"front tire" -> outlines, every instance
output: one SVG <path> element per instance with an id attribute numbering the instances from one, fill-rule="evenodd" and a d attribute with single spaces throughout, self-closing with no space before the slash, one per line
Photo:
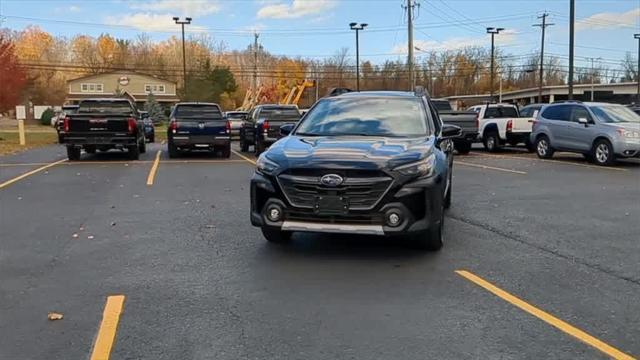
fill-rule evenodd
<path id="1" fill-rule="evenodd" d="M 495 152 L 499 151 L 501 146 L 500 144 L 500 140 L 498 132 L 494 131 L 490 131 L 483 136 L 483 142 L 485 149 L 489 152 Z"/>
<path id="2" fill-rule="evenodd" d="M 146 153 L 146 140 L 143 138 L 139 146 L 139 152 L 142 153 Z"/>
<path id="3" fill-rule="evenodd" d="M 554 152 L 554 149 L 552 148 L 548 137 L 543 135 L 538 138 L 535 143 L 536 152 L 537 156 L 541 159 L 549 159 L 553 156 Z"/>
<path id="4" fill-rule="evenodd" d="M 601 166 L 609 166 L 615 164 L 615 158 L 612 145 L 608 140 L 602 139 L 597 141 L 594 145 L 591 153 L 593 158 L 594 163 Z"/>
<path id="5" fill-rule="evenodd" d="M 263 235 L 268 242 L 275 243 L 285 243 L 290 241 L 292 233 L 290 232 L 267 228 L 262 227 L 261 229 Z"/>
<path id="6" fill-rule="evenodd" d="M 71 146 L 67 146 L 67 152 L 68 160 L 71 161 L 76 161 L 80 160 L 81 156 L 81 150 L 79 147 Z"/>
<path id="7" fill-rule="evenodd" d="M 444 213 L 444 209 L 442 209 L 440 221 L 438 224 L 433 224 L 428 230 L 421 233 L 416 236 L 414 240 L 415 245 L 420 249 L 431 251 L 437 251 L 441 249 L 443 245 L 443 239 Z"/>

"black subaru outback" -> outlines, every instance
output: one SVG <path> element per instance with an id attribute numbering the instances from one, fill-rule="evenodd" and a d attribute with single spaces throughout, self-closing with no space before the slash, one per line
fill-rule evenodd
<path id="1" fill-rule="evenodd" d="M 268 242 L 286 242 L 293 232 L 347 233 L 392 236 L 411 236 L 420 247 L 431 250 L 441 249 L 444 210 L 451 202 L 452 154 L 451 138 L 459 136 L 461 128 L 451 125 L 443 125 L 429 99 L 421 90 L 414 92 L 353 92 L 323 99 L 316 103 L 297 125 L 283 126 L 280 131 L 287 136 L 278 141 L 259 157 L 256 170 L 251 181 L 251 223 L 261 228 Z"/>

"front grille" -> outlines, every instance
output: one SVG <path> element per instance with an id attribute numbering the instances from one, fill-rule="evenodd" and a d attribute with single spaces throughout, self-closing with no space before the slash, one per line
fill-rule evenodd
<path id="1" fill-rule="evenodd" d="M 355 214 L 341 215 L 335 215 L 319 216 L 312 211 L 314 210 L 287 210 L 285 213 L 285 220 L 317 223 L 340 224 L 374 225 L 384 225 L 384 215 L 380 213 L 359 215 Z"/>
<path id="2" fill-rule="evenodd" d="M 331 196 L 341 198 L 345 206 L 344 210 L 372 210 L 390 187 L 393 179 L 382 172 L 377 171 L 347 170 L 297 170 L 293 169 L 278 175 L 278 183 L 290 203 L 296 207 L 308 209 L 316 209 L 320 198 Z M 327 174 L 337 174 L 343 177 L 344 181 L 341 185 L 334 187 L 328 187 L 320 184 L 320 178 Z"/>

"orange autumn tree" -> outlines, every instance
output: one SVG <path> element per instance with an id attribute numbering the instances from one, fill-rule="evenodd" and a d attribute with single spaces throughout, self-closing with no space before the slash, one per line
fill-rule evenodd
<path id="1" fill-rule="evenodd" d="M 2 79 L 2 86 L 6 89 L 11 89 L 11 91 L 0 91 L 0 113 L 8 111 L 18 105 L 21 99 L 22 92 L 26 85 L 26 73 L 19 65 L 17 56 L 15 54 L 15 45 L 7 38 L 0 36 L 0 79 Z"/>

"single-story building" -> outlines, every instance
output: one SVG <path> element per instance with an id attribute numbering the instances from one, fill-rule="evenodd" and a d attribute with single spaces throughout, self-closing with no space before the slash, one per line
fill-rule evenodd
<path id="1" fill-rule="evenodd" d="M 139 108 L 142 109 L 149 93 L 153 93 L 156 99 L 163 107 L 168 108 L 180 101 L 176 91 L 177 86 L 175 82 L 159 78 L 154 76 L 131 71 L 118 71 L 85 76 L 68 81 L 68 91 L 66 102 L 70 104 L 78 104 L 82 99 L 97 97 L 106 98 L 111 97 L 126 96 L 136 103 Z"/>

